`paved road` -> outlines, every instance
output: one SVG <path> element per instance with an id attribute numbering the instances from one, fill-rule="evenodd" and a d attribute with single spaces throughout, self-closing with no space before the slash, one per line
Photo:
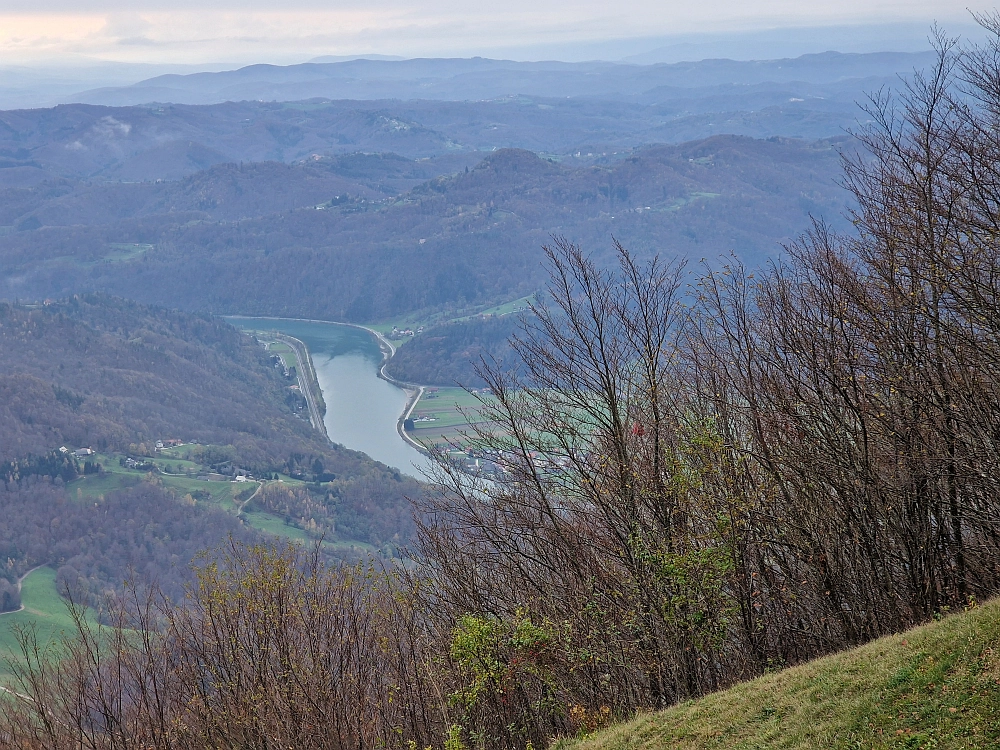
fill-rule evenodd
<path id="1" fill-rule="evenodd" d="M 300 389 L 307 402 L 311 425 L 328 438 L 327 430 L 317 403 L 313 389 L 315 381 L 315 375 L 311 365 L 305 345 L 299 339 L 283 334 L 277 334 L 276 338 L 291 347 L 295 355 L 297 364 L 296 368 Z"/>

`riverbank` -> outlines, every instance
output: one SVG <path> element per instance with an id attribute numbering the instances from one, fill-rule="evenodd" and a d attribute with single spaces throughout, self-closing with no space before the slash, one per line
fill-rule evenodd
<path id="1" fill-rule="evenodd" d="M 383 359 L 378 371 L 378 377 L 403 390 L 407 395 L 407 402 L 397 422 L 397 432 L 402 439 L 417 450 L 424 454 L 429 455 L 427 448 L 421 443 L 410 436 L 405 429 L 405 422 L 409 418 L 426 391 L 427 386 L 400 381 L 387 374 L 386 368 L 396 352 L 396 348 L 386 336 L 375 329 L 356 324 L 344 324 L 367 331 L 375 337 L 383 354 Z"/>
<path id="2" fill-rule="evenodd" d="M 228 316 L 231 322 L 245 330 L 262 332 L 265 338 L 274 331 L 297 340 L 303 348 L 293 350 L 310 363 L 310 372 L 315 372 L 320 391 L 328 401 L 327 434 L 331 440 L 365 452 L 379 460 L 406 471 L 408 466 L 415 465 L 421 474 L 429 467 L 429 453 L 424 444 L 407 434 L 403 425 L 426 393 L 426 386 L 397 380 L 387 373 L 387 365 L 396 352 L 396 346 L 378 331 L 363 325 L 301 318 L 280 318 L 256 316 Z M 364 351 L 370 375 L 349 356 L 355 351 Z M 365 377 L 381 384 L 380 389 L 366 384 Z M 342 380 L 345 376 L 358 379 L 347 384 Z M 370 400 L 377 394 L 381 396 L 377 404 Z M 385 443 L 383 435 L 392 437 Z M 352 340 L 356 344 L 342 344 Z M 391 448 L 389 442 L 400 448 Z M 286 356 L 292 360 L 291 351 Z"/>
<path id="3" fill-rule="evenodd" d="M 328 432 L 323 418 L 326 410 L 324 401 L 314 366 L 307 347 L 302 341 L 294 337 L 278 332 L 270 333 L 277 340 L 288 345 L 292 350 L 296 359 L 296 369 L 300 391 L 306 399 L 311 425 L 329 439 Z"/>

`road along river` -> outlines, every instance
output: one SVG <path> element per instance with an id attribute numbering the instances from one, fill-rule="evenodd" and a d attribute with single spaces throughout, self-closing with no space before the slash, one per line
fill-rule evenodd
<path id="1" fill-rule="evenodd" d="M 325 424 L 330 439 L 349 448 L 367 453 L 371 457 L 413 476 L 420 477 L 420 470 L 430 465 L 428 459 L 401 438 L 397 430 L 397 423 L 408 403 L 407 392 L 378 376 L 383 359 L 383 352 L 376 337 L 367 330 L 349 325 L 325 322 L 276 318 L 253 318 L 227 315 L 226 320 L 239 328 L 261 331 L 276 331 L 298 339 L 308 348 L 326 407 Z"/>

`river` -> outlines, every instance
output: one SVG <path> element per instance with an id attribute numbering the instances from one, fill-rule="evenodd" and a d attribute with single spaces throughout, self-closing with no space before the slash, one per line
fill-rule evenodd
<path id="1" fill-rule="evenodd" d="M 349 448 L 360 451 L 411 476 L 420 477 L 420 470 L 430 465 L 428 459 L 399 436 L 396 426 L 407 400 L 406 392 L 378 377 L 377 372 L 382 360 L 382 352 L 374 336 L 365 330 L 343 324 L 288 319 L 231 317 L 225 319 L 237 327 L 252 330 L 275 330 L 303 341 L 310 353 L 327 409 L 324 420 L 330 439 Z"/>

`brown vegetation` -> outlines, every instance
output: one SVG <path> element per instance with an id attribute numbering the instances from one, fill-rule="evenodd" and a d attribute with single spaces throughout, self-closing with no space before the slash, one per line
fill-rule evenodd
<path id="1" fill-rule="evenodd" d="M 914 80 L 898 106 L 876 96 L 871 105 L 872 125 L 859 134 L 870 155 L 846 163 L 847 182 L 857 198 L 856 237 L 839 237 L 819 223 L 776 264 L 755 274 L 736 264 L 702 278 L 686 296 L 684 267 L 655 259 L 643 264 L 618 244 L 618 269 L 604 270 L 570 242 L 549 247 L 549 302 L 539 303 L 512 345 L 525 364 L 523 376 L 484 363 L 481 374 L 494 392 L 470 441 L 504 470 L 490 481 L 463 472 L 440 456 L 437 493 L 424 503 L 414 567 L 388 572 L 322 567 L 314 560 L 236 548 L 228 567 L 206 569 L 187 609 L 126 607 L 109 641 L 86 633 L 67 646 L 61 667 L 33 658 L 19 689 L 31 699 L 4 703 L 7 736 L 27 747 L 362 747 L 527 748 L 667 704 L 898 630 L 999 591 L 1000 519 L 996 511 L 1000 289 L 1000 201 L 993 188 L 1000 182 L 1000 23 L 985 21 L 996 37 L 987 48 L 963 54 L 939 35 L 937 67 Z"/>

